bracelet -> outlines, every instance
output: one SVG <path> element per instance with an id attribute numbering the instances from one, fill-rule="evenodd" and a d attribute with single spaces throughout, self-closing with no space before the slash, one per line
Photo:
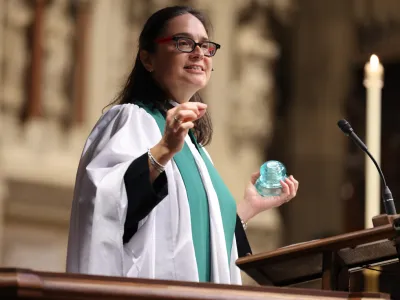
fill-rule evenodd
<path id="1" fill-rule="evenodd" d="M 151 153 L 150 149 L 148 149 L 148 154 L 149 160 L 151 164 L 156 170 L 157 171 L 160 173 L 164 172 L 165 170 L 165 166 L 161 165 L 153 156 Z"/>
<path id="2" fill-rule="evenodd" d="M 245 230 L 247 229 L 247 223 L 242 220 L 241 221 L 244 231 Z"/>

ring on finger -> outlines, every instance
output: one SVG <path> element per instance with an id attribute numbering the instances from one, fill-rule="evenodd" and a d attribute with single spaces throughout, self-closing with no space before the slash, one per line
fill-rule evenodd
<path id="1" fill-rule="evenodd" d="M 181 123 L 183 122 L 178 118 L 176 117 L 178 116 L 175 116 L 173 117 L 176 122 Z"/>

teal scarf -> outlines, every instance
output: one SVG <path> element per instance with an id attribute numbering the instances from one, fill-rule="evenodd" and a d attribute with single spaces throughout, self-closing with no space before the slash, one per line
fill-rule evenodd
<path id="1" fill-rule="evenodd" d="M 174 156 L 173 160 L 175 161 L 183 180 L 186 189 L 190 210 L 191 219 L 192 235 L 200 282 L 206 282 L 210 281 L 210 268 L 211 264 L 210 243 L 210 219 L 207 195 L 197 165 L 189 148 L 185 143 L 182 150 Z M 236 222 L 236 204 L 235 200 L 202 147 L 198 144 L 196 138 L 190 130 L 189 134 L 192 140 L 200 154 L 206 166 L 219 201 L 222 220 L 228 257 L 228 265 L 230 264 L 231 252 Z M 166 121 L 165 118 L 159 110 L 149 108 L 141 103 L 136 104 L 146 110 L 155 120 L 161 132 L 163 134 Z"/>

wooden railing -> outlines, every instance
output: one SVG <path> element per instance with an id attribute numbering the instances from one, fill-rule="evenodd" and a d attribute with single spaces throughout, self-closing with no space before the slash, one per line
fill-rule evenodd
<path id="1" fill-rule="evenodd" d="M 365 294 L 289 288 L 241 286 L 235 285 L 224 285 L 197 283 L 141 279 L 124 278 L 57 273 L 40 272 L 18 269 L 0 269 L 0 299 L 42 299 L 46 300 L 65 299 L 77 300 L 112 299 L 203 299 L 224 300 L 230 299 L 241 300 L 264 299 L 381 299 L 389 299 L 389 295 L 381 294 Z"/>

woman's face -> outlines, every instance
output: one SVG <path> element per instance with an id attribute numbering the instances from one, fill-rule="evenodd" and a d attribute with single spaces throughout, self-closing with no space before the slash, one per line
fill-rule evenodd
<path id="1" fill-rule="evenodd" d="M 154 78 L 158 81 L 161 86 L 172 98 L 178 102 L 184 102 L 189 100 L 196 92 L 205 87 L 210 78 L 212 66 L 212 58 L 205 56 L 200 46 L 196 46 L 192 53 L 188 53 L 179 51 L 176 46 L 176 41 L 167 39 L 170 37 L 189 37 L 198 43 L 208 41 L 208 35 L 201 21 L 191 14 L 184 14 L 170 20 L 167 25 L 165 31 L 157 44 L 155 53 L 150 55 Z M 182 47 L 187 46 L 183 42 Z"/>

